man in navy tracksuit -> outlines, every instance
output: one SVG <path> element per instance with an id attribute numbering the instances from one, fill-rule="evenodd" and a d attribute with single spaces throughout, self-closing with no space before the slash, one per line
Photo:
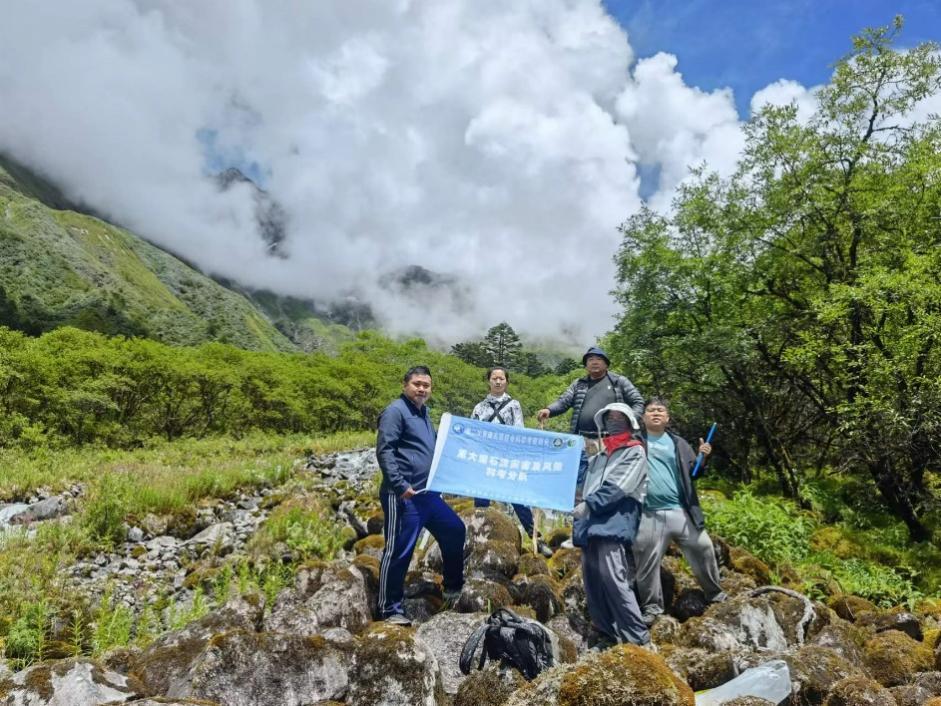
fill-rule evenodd
<path id="1" fill-rule="evenodd" d="M 419 534 L 426 527 L 440 546 L 443 562 L 443 591 L 446 604 L 453 604 L 460 595 L 463 584 L 463 550 L 466 530 L 462 521 L 437 493 L 424 490 L 430 470 L 435 444 L 435 433 L 425 404 L 431 393 L 432 382 L 430 370 L 424 366 L 415 366 L 404 375 L 402 395 L 386 407 L 379 417 L 377 441 L 377 455 L 383 478 L 380 490 L 380 499 L 384 515 L 385 546 L 380 567 L 379 606 L 380 618 L 397 625 L 409 625 L 410 621 L 404 614 L 402 603 L 405 577 Z"/>

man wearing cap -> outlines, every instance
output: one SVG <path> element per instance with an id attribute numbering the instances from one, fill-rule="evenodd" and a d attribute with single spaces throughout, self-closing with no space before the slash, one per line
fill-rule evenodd
<path id="1" fill-rule="evenodd" d="M 626 403 L 638 418 L 642 417 L 644 410 L 644 398 L 628 378 L 608 371 L 610 361 L 604 351 L 597 347 L 592 347 L 587 350 L 582 359 L 587 375 L 574 381 L 560 397 L 546 408 L 539 410 L 536 417 L 540 421 L 562 414 L 571 408 L 572 412 L 570 431 L 586 437 L 586 451 L 589 456 L 600 451 L 599 432 L 594 421 L 595 414 L 608 405 L 614 403 Z M 587 455 L 583 460 L 579 475 L 582 475 L 587 464 Z"/>

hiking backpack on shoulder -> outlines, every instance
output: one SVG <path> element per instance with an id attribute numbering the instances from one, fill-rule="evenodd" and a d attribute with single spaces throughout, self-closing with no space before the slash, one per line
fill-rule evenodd
<path id="1" fill-rule="evenodd" d="M 555 661 L 552 638 L 547 629 L 537 621 L 523 618 L 506 608 L 501 608 L 491 614 L 485 623 L 476 629 L 465 643 L 460 658 L 460 669 L 465 675 L 470 673 L 477 648 L 483 642 L 477 668 L 482 669 L 488 659 L 500 662 L 503 667 L 511 666 L 521 672 L 527 680 L 531 680 L 544 670 L 553 666 Z"/>

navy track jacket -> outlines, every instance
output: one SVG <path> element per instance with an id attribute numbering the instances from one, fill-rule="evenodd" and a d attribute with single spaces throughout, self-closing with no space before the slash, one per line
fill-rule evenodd
<path id="1" fill-rule="evenodd" d="M 403 394 L 386 407 L 379 417 L 377 440 L 377 459 L 383 475 L 381 491 L 391 490 L 399 497 L 410 487 L 417 491 L 423 489 L 427 481 L 433 456 L 436 437 L 426 406 L 419 409 Z"/>

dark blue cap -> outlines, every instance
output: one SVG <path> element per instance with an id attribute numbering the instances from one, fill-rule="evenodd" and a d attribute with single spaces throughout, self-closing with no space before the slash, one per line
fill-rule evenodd
<path id="1" fill-rule="evenodd" d="M 606 365 L 610 366 L 610 361 L 608 357 L 604 351 L 598 347 L 593 346 L 589 348 L 587 352 L 583 355 L 582 362 L 583 368 L 587 363 L 587 358 L 592 355 L 601 357 L 605 361 Z"/>

